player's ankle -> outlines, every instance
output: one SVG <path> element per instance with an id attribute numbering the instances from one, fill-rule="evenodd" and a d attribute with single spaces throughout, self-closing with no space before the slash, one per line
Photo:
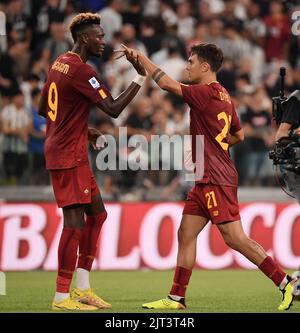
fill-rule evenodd
<path id="1" fill-rule="evenodd" d="M 77 276 L 76 287 L 82 291 L 86 291 L 86 290 L 90 289 L 89 274 L 91 273 L 87 270 L 79 267 L 77 269 Z"/>
<path id="2" fill-rule="evenodd" d="M 286 275 L 280 284 L 279 287 L 280 290 L 283 290 L 290 281 L 292 281 L 292 278 L 288 275 Z"/>
<path id="3" fill-rule="evenodd" d="M 54 298 L 54 302 L 61 302 L 69 298 L 71 296 L 69 295 L 71 294 L 67 293 L 56 292 Z"/>
<path id="4" fill-rule="evenodd" d="M 181 303 L 181 304 L 185 305 L 185 297 L 180 296 L 176 295 L 173 295 L 169 294 L 168 297 L 170 299 L 177 302 Z"/>

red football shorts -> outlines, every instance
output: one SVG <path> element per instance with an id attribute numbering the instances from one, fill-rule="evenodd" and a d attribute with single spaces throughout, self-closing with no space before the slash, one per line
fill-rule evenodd
<path id="1" fill-rule="evenodd" d="M 91 202 L 91 198 L 96 195 L 100 193 L 92 171 L 90 169 L 89 165 L 84 165 L 68 169 L 54 170 L 50 170 L 53 188 L 56 200 L 59 207 L 64 207 L 75 204 L 87 204 Z"/>
<path id="2" fill-rule="evenodd" d="M 215 224 L 233 221 L 240 220 L 238 200 L 237 197 L 237 187 L 215 185 L 213 184 L 196 184 L 193 188 L 188 194 L 184 207 L 183 214 L 203 216 L 210 220 Z"/>

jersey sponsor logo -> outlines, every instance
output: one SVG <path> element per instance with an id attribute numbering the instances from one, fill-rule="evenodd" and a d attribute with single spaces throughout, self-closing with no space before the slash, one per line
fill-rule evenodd
<path id="1" fill-rule="evenodd" d="M 107 95 L 103 89 L 99 89 L 98 91 L 100 95 L 102 98 L 103 99 L 104 99 L 108 96 Z"/>
<path id="2" fill-rule="evenodd" d="M 92 77 L 92 78 L 88 80 L 91 85 L 94 89 L 96 89 L 100 87 L 100 84 L 95 77 Z"/>

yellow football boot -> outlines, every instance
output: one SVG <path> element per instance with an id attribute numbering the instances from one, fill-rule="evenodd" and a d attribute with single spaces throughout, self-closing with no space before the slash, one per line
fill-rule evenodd
<path id="1" fill-rule="evenodd" d="M 53 301 L 52 306 L 52 310 L 61 310 L 78 311 L 76 310 L 83 311 L 90 311 L 97 310 L 98 308 L 94 306 L 87 305 L 79 302 L 68 297 L 68 298 L 62 301 L 58 302 Z"/>
<path id="2" fill-rule="evenodd" d="M 91 288 L 86 290 L 81 290 L 77 288 L 76 288 L 72 290 L 71 295 L 71 299 L 75 300 L 81 303 L 97 307 L 99 309 L 108 309 L 112 307 L 109 303 L 105 301 L 94 293 L 94 292 Z"/>
<path id="3" fill-rule="evenodd" d="M 292 279 L 294 280 L 289 281 L 284 288 L 285 289 L 280 290 L 282 294 L 282 301 L 278 308 L 279 311 L 287 310 L 291 307 L 295 296 L 298 294 L 297 287 L 299 281 L 296 279 Z"/>
<path id="4" fill-rule="evenodd" d="M 160 300 L 148 303 L 144 303 L 142 306 L 143 308 L 150 309 L 161 309 L 178 310 L 185 309 L 186 307 L 186 306 L 178 301 L 176 301 L 172 299 L 168 296 L 167 298 L 161 299 Z"/>

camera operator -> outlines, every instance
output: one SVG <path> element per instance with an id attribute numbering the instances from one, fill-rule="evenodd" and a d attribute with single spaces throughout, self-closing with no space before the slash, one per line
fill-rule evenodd
<path id="1" fill-rule="evenodd" d="M 289 137 L 292 129 L 294 136 L 295 134 L 300 135 L 300 91 L 296 89 L 296 91 L 291 94 L 291 95 L 286 101 L 282 102 L 282 106 L 284 110 L 281 121 L 281 123 L 277 131 L 276 136 L 275 138 L 277 142 L 282 138 L 287 137 Z"/>
<path id="2" fill-rule="evenodd" d="M 290 152 L 294 151 L 292 154 L 286 153 L 287 154 L 286 158 L 288 159 L 290 163 L 286 163 L 281 164 L 281 170 L 283 173 L 283 178 L 289 191 L 296 197 L 300 204 L 300 169 L 297 171 L 297 161 L 298 159 L 296 149 L 300 149 L 300 91 L 296 89 L 286 100 L 281 103 L 282 111 L 282 116 L 280 122 L 280 124 L 275 136 L 276 142 L 276 147 L 281 147 L 283 151 Z"/>

